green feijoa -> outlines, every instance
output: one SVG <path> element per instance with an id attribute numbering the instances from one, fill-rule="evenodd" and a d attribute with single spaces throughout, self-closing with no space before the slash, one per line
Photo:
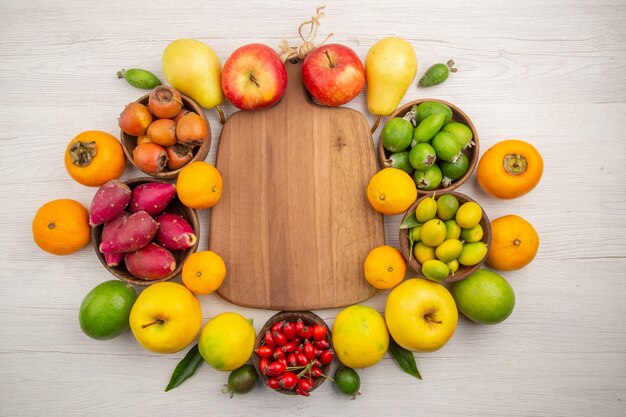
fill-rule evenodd
<path id="1" fill-rule="evenodd" d="M 359 392 L 360 386 L 360 378 L 358 374 L 354 369 L 344 366 L 340 366 L 335 373 L 334 380 L 335 384 L 339 391 L 347 395 L 351 395 L 354 399 L 361 393 Z"/>
<path id="2" fill-rule="evenodd" d="M 442 220 L 446 221 L 454 218 L 457 211 L 459 207 L 459 203 L 457 199 L 454 195 L 450 194 L 444 194 L 437 199 L 437 216 Z"/>
<path id="3" fill-rule="evenodd" d="M 423 223 L 434 218 L 435 218 L 437 210 L 437 203 L 434 195 L 431 197 L 425 198 L 419 202 L 415 210 L 416 218 L 418 222 Z"/>
<path id="4" fill-rule="evenodd" d="M 409 121 L 399 117 L 395 117 L 387 122 L 384 127 L 381 134 L 381 138 L 384 148 L 391 152 L 401 152 L 408 148 L 411 143 L 413 135 L 413 127 Z"/>
<path id="5" fill-rule="evenodd" d="M 478 264 L 486 255 L 488 250 L 487 245 L 483 242 L 471 242 L 463 245 L 463 250 L 458 258 L 459 264 L 466 266 L 472 266 Z"/>
<path id="6" fill-rule="evenodd" d="M 409 155 L 409 162 L 413 168 L 419 171 L 424 171 L 431 167 L 435 164 L 436 158 L 436 154 L 435 150 L 432 146 L 427 143 L 418 143 L 410 150 Z"/>
<path id="7" fill-rule="evenodd" d="M 439 219 L 434 219 L 430 220 L 423 224 L 420 233 L 421 242 L 427 245 L 432 247 L 436 247 L 445 241 L 446 229 L 444 222 Z"/>
<path id="8" fill-rule="evenodd" d="M 444 223 L 446 227 L 446 240 L 449 239 L 459 239 L 462 230 L 460 226 L 456 223 L 456 220 L 452 219 L 448 220 L 447 219 Z"/>
<path id="9" fill-rule="evenodd" d="M 461 234 L 460 236 L 462 240 L 468 243 L 477 242 L 481 240 L 483 236 L 483 227 L 479 224 L 477 224 L 473 227 L 469 228 L 465 228 L 461 230 Z"/>
<path id="10" fill-rule="evenodd" d="M 446 105 L 442 103 L 434 101 L 426 101 L 418 105 L 416 109 L 416 120 L 418 124 L 432 114 L 441 112 L 445 113 L 444 124 L 445 125 L 449 123 L 453 115 L 452 110 Z"/>
<path id="11" fill-rule="evenodd" d="M 432 260 L 428 260 L 422 264 L 422 274 L 427 278 L 433 281 L 441 282 L 447 278 L 449 274 L 449 269 L 445 263 L 439 260 L 435 259 L 436 260 L 430 259 Z"/>
<path id="12" fill-rule="evenodd" d="M 419 263 L 422 264 L 428 260 L 432 259 L 436 259 L 435 248 L 427 245 L 420 241 L 416 243 L 413 249 L 413 254 Z"/>
<path id="13" fill-rule="evenodd" d="M 414 180 L 418 189 L 428 191 L 434 190 L 438 188 L 441 184 L 442 180 L 442 174 L 440 169 L 437 165 L 433 165 L 425 171 L 415 171 L 414 176 Z"/>
<path id="14" fill-rule="evenodd" d="M 441 160 L 450 162 L 458 158 L 461 153 L 461 147 L 455 138 L 454 135 L 448 132 L 438 132 L 432 140 L 431 144 L 436 153 L 436 157 Z"/>
<path id="15" fill-rule="evenodd" d="M 244 365 L 230 373 L 228 379 L 228 383 L 222 388 L 223 393 L 230 393 L 230 397 L 232 398 L 234 394 L 244 394 L 252 390 L 256 386 L 259 376 L 254 366 L 250 364 L 244 364 Z"/>
<path id="16" fill-rule="evenodd" d="M 135 68 L 127 70 L 122 69 L 122 70 L 117 72 L 117 78 L 124 78 L 131 86 L 142 89 L 152 89 L 162 84 L 157 76 L 150 72 L 146 70 Z"/>
<path id="17" fill-rule="evenodd" d="M 420 241 L 420 233 L 422 225 L 418 225 L 420 226 L 416 226 L 410 229 L 410 234 L 413 242 L 415 243 Z"/>
<path id="18" fill-rule="evenodd" d="M 454 60 L 448 60 L 447 64 L 439 63 L 432 65 L 425 73 L 419 81 L 418 85 L 422 87 L 434 86 L 443 83 L 448 77 L 450 72 L 454 72 L 458 71 L 454 67 Z"/>
<path id="19" fill-rule="evenodd" d="M 401 152 L 392 153 L 389 157 L 384 164 L 387 167 L 391 167 L 403 170 L 409 174 L 412 174 L 414 170 L 409 161 L 409 151 L 405 151 Z"/>
<path id="20" fill-rule="evenodd" d="M 473 134 L 470 128 L 466 125 L 462 123 L 458 122 L 451 122 L 444 126 L 442 130 L 446 132 L 452 133 L 461 146 L 461 149 L 464 149 L 473 145 Z"/>
<path id="21" fill-rule="evenodd" d="M 463 248 L 463 244 L 457 239 L 449 239 L 444 241 L 436 247 L 436 257 L 443 262 L 447 263 L 459 257 L 461 253 Z"/>
<path id="22" fill-rule="evenodd" d="M 440 161 L 439 165 L 441 170 L 444 177 L 444 186 L 446 187 L 450 185 L 452 181 L 459 179 L 465 175 L 469 168 L 469 161 L 467 157 L 464 153 L 461 153 L 459 157 L 455 161 L 451 162 L 445 161 Z"/>
<path id="23" fill-rule="evenodd" d="M 440 112 L 432 114 L 425 119 L 420 123 L 416 127 L 413 134 L 413 140 L 418 143 L 430 141 L 442 128 L 445 117 L 445 113 Z"/>
<path id="24" fill-rule="evenodd" d="M 457 271 L 459 267 L 459 263 L 457 259 L 455 259 L 447 263 L 446 264 L 449 269 L 450 272 L 453 276 L 456 271 Z"/>

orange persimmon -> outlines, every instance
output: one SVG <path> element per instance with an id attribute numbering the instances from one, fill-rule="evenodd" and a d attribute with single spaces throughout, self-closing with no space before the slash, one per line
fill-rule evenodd
<path id="1" fill-rule="evenodd" d="M 70 141 L 66 149 L 64 160 L 66 170 L 72 178 L 83 185 L 95 187 L 103 184 L 113 179 L 119 178 L 122 174 L 126 166 L 126 159 L 121 144 L 114 136 L 102 131 L 93 130 L 82 132 Z"/>
<path id="2" fill-rule="evenodd" d="M 535 147 L 524 141 L 511 139 L 502 141 L 491 147 L 480 159 L 477 170 L 478 182 L 485 192 L 495 197 L 505 199 L 515 198 L 525 194 L 532 190 L 540 181 L 543 171 L 543 159 Z"/>

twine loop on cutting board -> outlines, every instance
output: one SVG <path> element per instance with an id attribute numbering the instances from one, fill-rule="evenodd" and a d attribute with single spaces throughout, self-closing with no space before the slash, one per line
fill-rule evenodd
<path id="1" fill-rule="evenodd" d="M 334 34 L 332 33 L 328 34 L 323 41 L 316 45 L 314 42 L 320 22 L 319 19 L 325 16 L 324 10 L 325 6 L 321 6 L 316 9 L 316 15 L 309 20 L 302 22 L 298 28 L 298 32 L 303 43 L 296 47 L 290 46 L 287 40 L 284 38 L 280 45 L 280 57 L 284 63 L 288 60 L 293 61 L 302 60 L 312 51 L 317 47 L 325 43 Z M 309 32 L 305 37 L 303 34 L 303 29 L 308 25 L 309 27 Z"/>

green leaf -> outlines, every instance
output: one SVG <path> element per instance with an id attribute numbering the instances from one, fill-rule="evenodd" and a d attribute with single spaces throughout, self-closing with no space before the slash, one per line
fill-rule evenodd
<path id="1" fill-rule="evenodd" d="M 202 363 L 203 359 L 199 352 L 198 346 L 196 343 L 188 352 L 183 359 L 179 362 L 174 371 L 168 385 L 165 390 L 166 392 L 181 385 L 185 380 L 194 375 L 197 369 Z"/>
<path id="2" fill-rule="evenodd" d="M 407 217 L 407 218 L 402 221 L 399 228 L 402 229 L 408 229 L 419 225 L 421 223 L 416 219 L 416 215 L 414 210 Z"/>
<path id="3" fill-rule="evenodd" d="M 419 372 L 412 352 L 400 346 L 390 336 L 390 341 L 388 350 L 393 358 L 403 371 L 412 376 L 418 379 L 423 380 Z"/>
<path id="4" fill-rule="evenodd" d="M 414 241 L 413 234 L 411 230 L 408 231 L 409 249 L 409 262 L 412 260 L 413 252 Z"/>

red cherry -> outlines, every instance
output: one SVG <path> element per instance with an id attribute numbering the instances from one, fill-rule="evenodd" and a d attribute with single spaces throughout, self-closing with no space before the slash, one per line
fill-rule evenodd
<path id="1" fill-rule="evenodd" d="M 312 328 L 305 325 L 302 329 L 299 336 L 303 339 L 310 339 L 312 336 Z"/>
<path id="2" fill-rule="evenodd" d="M 275 348 L 273 351 L 272 357 L 275 359 L 277 359 L 285 357 L 285 352 L 282 347 L 278 346 L 280 347 Z"/>
<path id="3" fill-rule="evenodd" d="M 259 346 L 256 350 L 257 355 L 261 358 L 269 358 L 273 355 L 274 351 L 275 350 L 266 345 L 262 345 L 264 346 Z"/>
<path id="4" fill-rule="evenodd" d="M 313 366 L 311 369 L 311 377 L 316 378 L 320 377 L 322 374 L 322 369 L 316 366 Z"/>
<path id="5" fill-rule="evenodd" d="M 285 372 L 278 378 L 280 383 L 281 387 L 287 389 L 291 389 L 296 386 L 297 382 L 298 382 L 298 378 L 296 374 L 292 372 Z"/>
<path id="6" fill-rule="evenodd" d="M 330 343 L 327 339 L 323 338 L 325 339 L 313 341 L 313 345 L 317 348 L 322 349 L 326 349 L 330 347 Z"/>
<path id="7" fill-rule="evenodd" d="M 288 355 L 286 359 L 287 359 L 288 366 L 297 366 L 298 364 L 295 353 L 292 353 Z"/>
<path id="8" fill-rule="evenodd" d="M 295 352 L 298 347 L 298 345 L 294 342 L 287 342 L 282 348 L 286 353 L 290 353 Z"/>
<path id="9" fill-rule="evenodd" d="M 281 388 L 281 385 L 279 379 L 275 377 L 267 379 L 266 381 L 266 385 L 272 389 L 277 390 Z"/>
<path id="10" fill-rule="evenodd" d="M 307 341 L 304 344 L 304 350 L 303 348 L 304 353 L 309 360 L 314 360 L 317 356 L 315 350 L 316 348 L 313 346 L 311 342 Z"/>
<path id="11" fill-rule="evenodd" d="M 334 353 L 332 349 L 327 350 L 323 351 L 319 358 L 320 362 L 325 365 L 331 363 L 333 359 L 334 355 Z"/>
<path id="12" fill-rule="evenodd" d="M 295 324 L 291 322 L 285 322 L 283 326 L 282 327 L 282 332 L 286 337 L 288 341 L 293 341 L 296 337 L 296 331 Z"/>
<path id="13" fill-rule="evenodd" d="M 304 329 L 304 324 L 302 320 L 300 319 L 298 319 L 295 324 L 294 326 L 296 331 L 296 336 L 300 338 L 302 338 L 301 334 L 303 327 Z"/>
<path id="14" fill-rule="evenodd" d="M 286 368 L 286 364 L 276 361 L 269 364 L 266 370 L 266 374 L 270 376 L 278 376 L 285 372 Z"/>
<path id="15" fill-rule="evenodd" d="M 327 333 L 327 329 L 325 325 L 315 324 L 312 330 L 312 335 L 314 340 L 316 341 L 320 341 L 325 339 Z"/>
<path id="16" fill-rule="evenodd" d="M 313 383 L 312 379 L 307 377 L 303 377 L 303 378 L 298 379 L 297 384 L 298 388 L 305 392 L 310 392 L 313 387 Z"/>
<path id="17" fill-rule="evenodd" d="M 269 365 L 269 359 L 265 358 L 261 358 L 259 362 L 259 369 L 261 370 L 262 374 L 266 374 L 267 369 Z"/>
<path id="18" fill-rule="evenodd" d="M 309 360 L 305 354 L 301 352 L 300 352 L 296 354 L 296 356 L 297 364 L 300 366 L 304 366 L 308 365 L 309 361 Z"/>
<path id="19" fill-rule="evenodd" d="M 271 332 L 272 334 L 276 332 L 281 332 L 282 326 L 283 328 L 284 321 L 280 321 L 272 325 L 271 330 Z"/>
<path id="20" fill-rule="evenodd" d="M 276 344 L 270 331 L 267 331 L 265 335 L 265 345 L 269 346 L 271 348 L 275 348 L 276 346 Z"/>
<path id="21" fill-rule="evenodd" d="M 275 332 L 272 332 L 273 338 L 277 346 L 283 346 L 287 343 L 287 339 L 283 333 L 277 331 L 273 331 Z"/>

